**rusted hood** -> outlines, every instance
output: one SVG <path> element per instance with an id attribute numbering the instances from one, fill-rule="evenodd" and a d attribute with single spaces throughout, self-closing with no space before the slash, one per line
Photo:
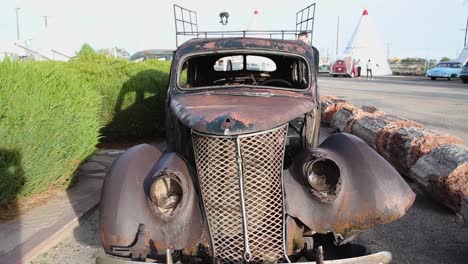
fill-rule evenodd
<path id="1" fill-rule="evenodd" d="M 260 92 L 226 92 L 187 94 L 180 95 L 172 99 L 170 105 L 171 109 L 182 123 L 192 129 L 203 133 L 219 135 L 235 135 L 256 132 L 271 129 L 286 123 L 292 119 L 310 111 L 317 105 L 311 98 L 301 94 L 283 91 L 279 93 L 273 93 L 268 90 Z"/>

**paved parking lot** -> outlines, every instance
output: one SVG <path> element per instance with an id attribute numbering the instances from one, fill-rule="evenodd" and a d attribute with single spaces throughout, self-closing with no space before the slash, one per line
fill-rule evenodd
<path id="1" fill-rule="evenodd" d="M 350 101 L 357 106 L 367 105 L 371 105 L 390 113 L 411 119 L 420 122 L 429 128 L 437 130 L 461 137 L 466 142 L 468 142 L 468 84 L 463 84 L 460 80 L 456 79 L 449 81 L 443 79 L 439 80 L 433 81 L 425 77 L 376 77 L 373 81 L 368 81 L 364 78 L 359 79 L 341 78 L 333 78 L 323 74 L 319 76 L 319 87 L 321 95 L 335 95 Z"/>

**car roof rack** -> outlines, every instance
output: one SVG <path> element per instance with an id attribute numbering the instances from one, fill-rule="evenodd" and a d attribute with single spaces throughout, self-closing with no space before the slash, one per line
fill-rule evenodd
<path id="1" fill-rule="evenodd" d="M 218 38 L 247 37 L 259 37 L 275 39 L 296 39 L 299 34 L 305 33 L 310 34 L 310 43 L 312 43 L 316 4 L 314 3 L 300 10 L 296 14 L 296 22 L 295 20 L 296 29 L 292 30 L 250 30 L 228 31 L 199 31 L 198 24 L 198 18 L 196 12 L 174 4 L 174 19 L 176 31 L 176 46 L 179 47 L 180 36 L 186 36 L 196 38 Z"/>

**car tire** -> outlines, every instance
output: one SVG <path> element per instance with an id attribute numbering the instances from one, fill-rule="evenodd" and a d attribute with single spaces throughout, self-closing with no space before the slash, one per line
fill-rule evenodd
<path id="1" fill-rule="evenodd" d="M 461 79 L 462 83 L 466 83 L 464 84 L 468 83 L 468 79 Z"/>
<path id="2" fill-rule="evenodd" d="M 334 73 L 333 77 L 337 77 L 336 73 L 335 75 Z"/>
<path id="3" fill-rule="evenodd" d="M 430 77 L 432 81 L 433 80 L 434 80 L 438 79 L 435 77 Z"/>

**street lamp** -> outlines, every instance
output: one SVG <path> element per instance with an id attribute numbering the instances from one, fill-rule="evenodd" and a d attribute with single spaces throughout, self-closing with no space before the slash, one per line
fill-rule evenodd
<path id="1" fill-rule="evenodd" d="M 221 12 L 219 15 L 221 20 L 220 19 L 220 23 L 224 26 L 227 25 L 229 16 L 229 13 L 227 12 Z"/>

